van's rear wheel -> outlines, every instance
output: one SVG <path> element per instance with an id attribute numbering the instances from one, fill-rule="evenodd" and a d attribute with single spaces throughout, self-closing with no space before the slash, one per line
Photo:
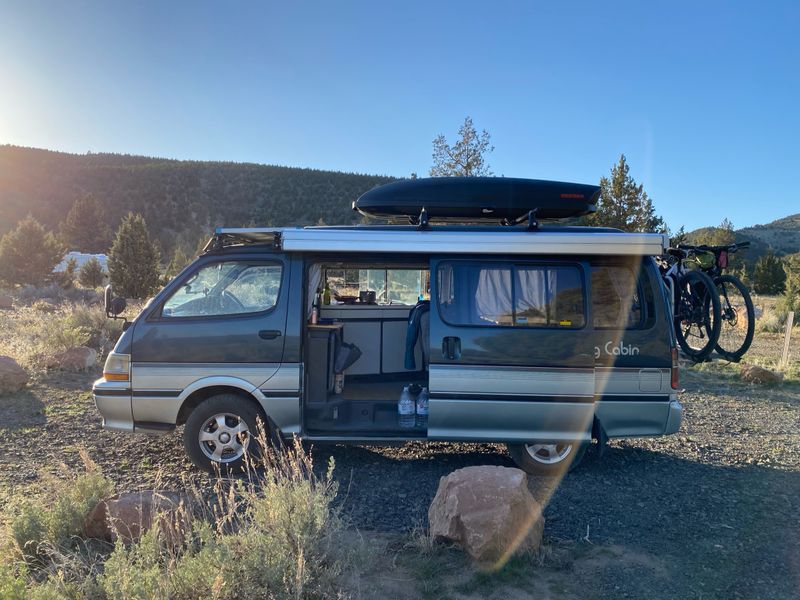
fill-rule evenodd
<path id="1" fill-rule="evenodd" d="M 584 456 L 589 444 L 585 442 L 573 441 L 563 441 L 561 442 L 535 442 L 528 444 L 507 444 L 508 451 L 517 466 L 527 473 L 542 476 L 555 476 L 562 475 L 576 467 Z"/>
<path id="2" fill-rule="evenodd" d="M 246 400 L 235 394 L 221 394 L 210 397 L 198 405 L 192 412 L 186 422 L 184 433 L 184 444 L 188 456 L 196 466 L 209 471 L 219 468 L 222 473 L 237 472 L 244 469 L 247 455 L 255 452 L 257 448 L 255 437 L 258 430 L 257 424 L 261 417 L 256 407 Z"/>

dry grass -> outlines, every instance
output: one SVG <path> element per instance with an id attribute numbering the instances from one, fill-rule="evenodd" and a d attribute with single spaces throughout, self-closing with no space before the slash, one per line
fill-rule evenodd
<path id="1" fill-rule="evenodd" d="M 124 544 L 121 537 L 114 546 L 82 537 L 83 523 L 94 505 L 112 492 L 110 484 L 86 455 L 86 472 L 72 477 L 66 482 L 52 479 L 52 497 L 17 503 L 8 528 L 0 561 L 0 598 L 47 598 L 149 599 L 240 598 L 333 598 L 342 596 L 339 581 L 347 557 L 339 538 L 344 525 L 332 503 L 337 490 L 332 478 L 333 462 L 321 477 L 314 474 L 311 460 L 297 440 L 290 448 L 275 449 L 268 445 L 262 432 L 259 442 L 262 449 L 258 464 L 250 464 L 243 477 L 232 479 L 217 478 L 215 487 L 210 493 L 190 485 L 187 502 L 153 516 L 153 527 L 134 543 Z"/>

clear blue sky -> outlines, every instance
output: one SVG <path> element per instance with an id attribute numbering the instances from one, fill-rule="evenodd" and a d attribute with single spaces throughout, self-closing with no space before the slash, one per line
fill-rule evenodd
<path id="1" fill-rule="evenodd" d="M 737 228 L 800 212 L 800 149 L 800 3 L 795 2 L 430 2 L 112 2 L 0 0 L 0 142 L 82 153 L 106 151 L 191 159 L 221 159 L 404 176 L 430 168 L 432 139 L 441 132 L 452 140 L 465 115 L 490 132 L 496 149 L 489 162 L 497 175 L 595 182 L 625 152 L 634 177 L 642 183 L 671 227 L 713 225 L 728 216 Z"/>

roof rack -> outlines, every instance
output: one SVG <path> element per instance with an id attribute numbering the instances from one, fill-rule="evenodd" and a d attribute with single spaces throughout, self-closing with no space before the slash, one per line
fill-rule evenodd
<path id="1" fill-rule="evenodd" d="M 662 255 L 669 245 L 668 235 L 652 233 L 628 233 L 601 228 L 577 227 L 541 227 L 534 236 L 520 228 L 488 227 L 431 226 L 427 229 L 407 226 L 343 226 L 339 227 L 273 228 L 218 228 L 203 252 L 214 252 L 251 245 L 267 245 L 272 249 L 285 252 L 353 252 L 368 253 L 475 254 L 499 255 L 520 254 L 598 255 Z"/>
<path id="2" fill-rule="evenodd" d="M 202 253 L 217 252 L 230 247 L 258 244 L 271 246 L 279 250 L 281 246 L 281 231 L 273 228 L 217 228 L 214 235 L 212 236 L 203 248 Z"/>

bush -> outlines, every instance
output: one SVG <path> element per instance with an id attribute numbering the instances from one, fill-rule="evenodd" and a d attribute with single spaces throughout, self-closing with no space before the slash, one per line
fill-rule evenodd
<path id="1" fill-rule="evenodd" d="M 770 333 L 780 333 L 784 331 L 786 320 L 786 314 L 781 315 L 776 309 L 768 307 L 764 309 L 763 313 L 756 323 L 758 331 Z"/>
<path id="2" fill-rule="evenodd" d="M 0 552 L 0 598 L 27 598 L 190 599 L 203 598 L 232 599 L 245 598 L 340 598 L 339 579 L 342 570 L 341 519 L 332 505 L 337 489 L 332 479 L 333 461 L 323 476 L 314 475 L 311 459 L 298 441 L 284 451 L 268 446 L 263 431 L 257 440 L 263 451 L 263 474 L 251 467 L 246 479 L 218 480 L 211 498 L 198 488 L 192 490 L 193 503 L 153 517 L 154 526 L 137 541 L 126 545 L 119 540 L 111 552 L 105 551 L 102 569 L 89 549 L 91 541 L 79 539 L 83 522 L 95 503 L 112 492 L 111 485 L 84 454 L 87 473 L 52 485 L 52 498 L 27 502 L 12 519 L 11 526 L 16 552 L 25 562 Z"/>
<path id="3" fill-rule="evenodd" d="M 31 304 L 37 300 L 46 298 L 55 300 L 58 302 L 68 302 L 91 304 L 99 303 L 101 297 L 95 290 L 76 288 L 65 289 L 55 283 L 43 286 L 38 286 L 28 285 L 19 290 L 16 294 L 17 299 L 20 303 Z"/>
<path id="4" fill-rule="evenodd" d="M 79 281 L 82 286 L 93 289 L 97 288 L 103 284 L 105 276 L 102 266 L 96 257 L 92 257 L 86 262 L 80 270 L 79 277 Z"/>
<path id="5" fill-rule="evenodd" d="M 63 249 L 51 232 L 47 232 L 42 225 L 30 216 L 18 224 L 17 228 L 3 236 L 0 240 L 0 278 L 12 284 L 40 284 L 51 277 L 54 267 L 61 261 L 64 254 Z"/>
<path id="6" fill-rule="evenodd" d="M 99 470 L 83 450 L 81 454 L 86 466 L 86 472 L 78 475 L 71 474 L 67 482 L 53 481 L 52 496 L 44 501 L 24 501 L 11 523 L 11 531 L 13 539 L 21 556 L 28 560 L 41 559 L 44 552 L 50 549 L 61 551 L 73 547 L 77 537 L 82 535 L 84 522 L 92 508 L 101 500 L 111 495 L 113 491 L 113 484 Z"/>
<path id="7" fill-rule="evenodd" d="M 100 582 L 109 598 L 212 598 L 229 599 L 259 597 L 282 598 L 314 598 L 337 597 L 337 579 L 341 566 L 336 554 L 334 538 L 342 530 L 338 512 L 331 506 L 337 490 L 332 478 L 333 462 L 323 477 L 313 475 L 311 461 L 298 441 L 284 452 L 268 448 L 262 435 L 260 443 L 264 449 L 265 473 L 259 478 L 253 471 L 247 481 L 219 482 L 213 504 L 205 504 L 204 514 L 192 515 L 184 524 L 184 538 L 178 546 L 172 543 L 174 527 L 166 531 L 155 527 L 144 536 L 139 543 L 128 546 L 118 543 L 106 563 Z"/>

